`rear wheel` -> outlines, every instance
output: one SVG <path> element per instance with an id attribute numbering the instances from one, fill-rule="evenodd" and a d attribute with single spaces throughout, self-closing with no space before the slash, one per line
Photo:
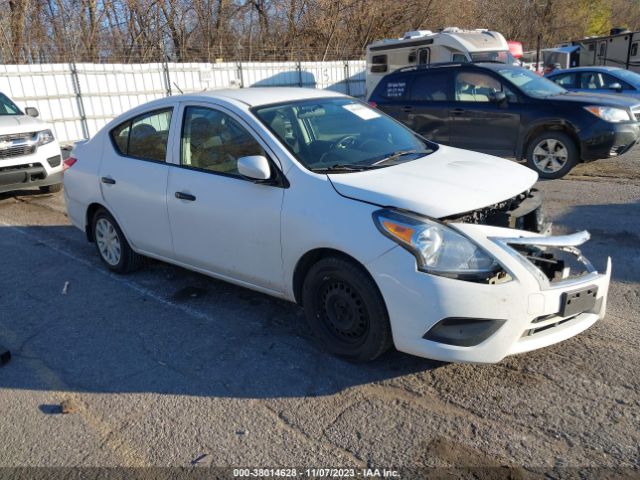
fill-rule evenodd
<path id="1" fill-rule="evenodd" d="M 56 193 L 61 191 L 62 189 L 62 184 L 55 184 L 53 185 L 43 186 L 39 187 L 40 191 L 44 193 Z"/>
<path id="2" fill-rule="evenodd" d="M 137 269 L 142 265 L 143 257 L 132 250 L 123 233 L 114 218 L 105 209 L 100 209 L 95 214 L 93 220 L 93 234 L 96 246 L 101 259 L 106 266 L 111 270 L 120 273 L 127 273 Z"/>
<path id="3" fill-rule="evenodd" d="M 384 353 L 391 345 L 391 331 L 387 311 L 382 297 L 375 283 L 364 269 L 353 262 L 337 257 L 328 257 L 321 260 L 311 267 L 304 281 L 302 298 L 307 320 L 311 329 L 321 345 L 329 352 L 353 361 L 370 361 Z"/>
<path id="4" fill-rule="evenodd" d="M 534 138 L 529 144 L 527 151 L 527 165 L 538 173 L 541 178 L 550 179 L 557 179 L 566 175 L 578 162 L 578 150 L 573 140 L 567 135 L 561 132 L 550 131 L 546 131 Z"/>

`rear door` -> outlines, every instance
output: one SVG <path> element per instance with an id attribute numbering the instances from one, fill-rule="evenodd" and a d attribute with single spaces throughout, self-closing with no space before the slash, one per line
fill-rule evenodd
<path id="1" fill-rule="evenodd" d="M 515 155 L 520 126 L 520 114 L 522 106 L 516 94 L 512 91 L 500 80 L 487 72 L 464 70 L 455 73 L 454 86 L 454 101 L 452 105 L 451 114 L 453 119 L 451 131 L 451 142 L 454 146 L 491 154 L 503 156 L 511 156 Z M 500 104 L 492 100 L 497 92 L 504 92 L 507 96 L 508 101 Z"/>
<path id="2" fill-rule="evenodd" d="M 416 73 L 410 86 L 407 101 L 403 107 L 404 123 L 410 128 L 425 137 L 438 143 L 449 144 L 451 140 L 451 119 L 450 110 L 453 93 L 452 88 L 451 73 L 444 69 Z"/>
<path id="3" fill-rule="evenodd" d="M 175 120 L 172 107 L 151 111 L 128 120 L 113 129 L 110 133 L 111 144 L 104 149 L 99 175 L 102 194 L 105 204 L 123 230 L 129 242 L 138 250 L 169 258 L 173 255 L 172 242 L 167 213 L 166 193 L 168 173 L 167 157 L 169 133 Z"/>

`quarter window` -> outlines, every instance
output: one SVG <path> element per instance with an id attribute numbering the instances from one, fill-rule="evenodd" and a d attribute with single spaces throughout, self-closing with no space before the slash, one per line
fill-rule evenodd
<path id="1" fill-rule="evenodd" d="M 167 146 L 172 113 L 172 109 L 165 109 L 144 114 L 134 118 L 118 126 L 111 131 L 111 137 L 117 151 L 122 155 L 146 160 L 150 160 L 163 162 L 166 161 Z"/>
<path id="2" fill-rule="evenodd" d="M 632 44 L 631 49 L 630 56 L 633 57 L 637 56 L 638 52 L 638 43 L 636 42 Z"/>
<path id="3" fill-rule="evenodd" d="M 200 169 L 223 174 L 238 176 L 237 161 L 240 157 L 254 155 L 267 155 L 255 138 L 244 129 L 240 124 L 227 114 L 213 109 L 201 107 L 186 107 L 182 134 L 181 165 L 186 167 Z"/>

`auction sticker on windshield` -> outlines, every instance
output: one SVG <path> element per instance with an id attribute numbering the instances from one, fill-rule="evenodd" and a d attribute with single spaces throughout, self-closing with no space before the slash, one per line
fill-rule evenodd
<path id="1" fill-rule="evenodd" d="M 373 110 L 362 105 L 358 104 L 347 104 L 342 107 L 347 110 L 361 118 L 365 120 L 368 120 L 381 117 L 380 115 Z"/>

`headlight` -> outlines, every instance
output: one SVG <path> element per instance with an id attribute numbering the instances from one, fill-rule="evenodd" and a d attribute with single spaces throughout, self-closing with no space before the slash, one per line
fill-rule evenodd
<path id="1" fill-rule="evenodd" d="M 373 213 L 374 222 L 380 231 L 385 235 L 413 253 L 417 260 L 419 269 L 428 273 L 458 278 L 486 276 L 496 272 L 500 267 L 496 260 L 469 239 L 444 224 L 426 218 L 387 209 L 383 209 Z"/>
<path id="2" fill-rule="evenodd" d="M 53 142 L 55 139 L 53 134 L 51 130 L 44 130 L 39 132 L 38 131 L 38 136 L 37 145 L 40 146 Z"/>
<path id="3" fill-rule="evenodd" d="M 613 107 L 591 106 L 586 106 L 585 109 L 594 115 L 608 122 L 616 123 L 629 121 L 634 119 L 631 115 L 629 111 L 625 109 Z"/>

